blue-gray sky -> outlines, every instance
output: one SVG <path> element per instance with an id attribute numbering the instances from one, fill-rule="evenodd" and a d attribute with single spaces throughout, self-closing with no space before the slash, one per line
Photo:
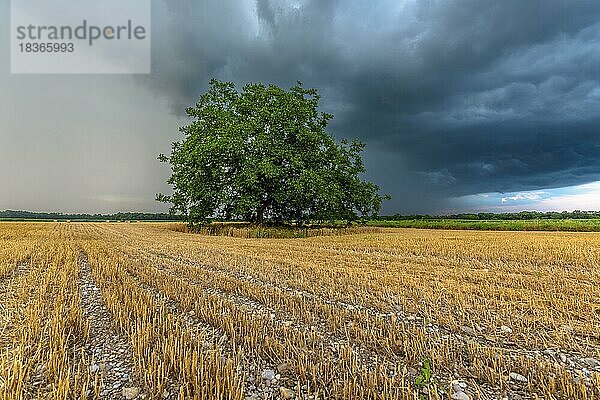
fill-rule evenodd
<path id="1" fill-rule="evenodd" d="M 365 157 L 369 178 L 394 197 L 383 209 L 389 213 L 441 212 L 534 209 L 547 210 L 600 209 L 600 158 L 600 2 L 576 0 L 454 0 L 385 0 L 368 2 L 360 0 L 255 0 L 153 0 L 152 31 L 152 74 L 147 76 L 55 75 L 9 75 L 8 27 L 0 40 L 0 172 L 0 209 L 16 209 L 103 212 L 135 210 L 159 211 L 167 208 L 154 202 L 154 193 L 167 191 L 168 168 L 156 162 L 156 154 L 169 151 L 170 142 L 178 138 L 184 107 L 193 103 L 212 77 L 243 83 L 260 81 L 290 87 L 298 80 L 322 92 L 322 109 L 335 115 L 330 131 L 338 138 L 359 138 L 367 144 Z M 1 0 L 0 19 L 9 27 L 9 1 Z"/>

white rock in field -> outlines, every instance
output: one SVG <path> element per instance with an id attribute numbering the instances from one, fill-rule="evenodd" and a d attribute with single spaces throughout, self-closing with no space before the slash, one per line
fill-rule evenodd
<path id="1" fill-rule="evenodd" d="M 503 325 L 500 328 L 501 333 L 506 334 L 511 334 L 513 332 L 511 328 L 507 326 Z"/>
<path id="2" fill-rule="evenodd" d="M 455 380 L 451 382 L 453 391 L 456 392 L 463 392 L 465 388 L 466 390 L 467 385 L 465 382 L 457 381 L 459 380 Z"/>
<path id="3" fill-rule="evenodd" d="M 528 380 L 526 377 L 522 375 L 515 372 L 511 372 L 509 375 L 511 380 L 514 380 L 520 382 L 527 382 Z"/>
<path id="4" fill-rule="evenodd" d="M 476 334 L 475 330 L 470 327 L 466 326 L 462 326 L 461 329 L 463 332 L 469 335 L 476 335 Z"/>
<path id="5" fill-rule="evenodd" d="M 595 368 L 600 366 L 600 361 L 596 359 L 591 357 L 587 357 L 582 360 L 585 364 L 591 368 Z"/>
<path id="6" fill-rule="evenodd" d="M 564 363 L 566 363 L 567 359 L 566 355 L 561 353 L 559 356 L 561 361 Z"/>
<path id="7" fill-rule="evenodd" d="M 454 400 L 471 400 L 470 396 L 466 393 L 462 391 L 457 391 L 459 392 L 455 392 L 451 395 L 451 399 Z"/>
<path id="8" fill-rule="evenodd" d="M 140 388 L 138 387 L 132 387 L 128 388 L 123 388 L 122 390 L 122 394 L 127 400 L 131 400 L 136 398 L 140 393 Z"/>
<path id="9" fill-rule="evenodd" d="M 265 380 L 270 380 L 268 381 L 275 379 L 275 371 L 271 370 L 273 369 L 268 369 L 263 371 L 261 377 Z"/>

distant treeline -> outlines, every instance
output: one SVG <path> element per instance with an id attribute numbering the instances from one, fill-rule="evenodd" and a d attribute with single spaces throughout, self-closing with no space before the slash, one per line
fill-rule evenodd
<path id="1" fill-rule="evenodd" d="M 146 213 L 132 212 L 109 214 L 74 214 L 52 213 L 43 213 L 24 211 L 19 211 L 8 210 L 4 211 L 0 211 L 0 219 L 9 220 L 69 220 L 92 221 L 103 221 L 107 220 L 116 221 L 183 221 L 185 217 L 178 215 L 172 215 L 164 213 Z"/>
<path id="2" fill-rule="evenodd" d="M 577 210 L 570 212 L 565 211 L 561 212 L 547 212 L 525 211 L 514 213 L 469 213 L 445 215 L 402 215 L 398 214 L 390 216 L 381 216 L 373 218 L 374 220 L 385 221 L 420 220 L 533 220 L 546 219 L 550 220 L 571 219 L 596 219 L 600 218 L 600 211 L 584 211 Z"/>
<path id="3" fill-rule="evenodd" d="M 445 215 L 429 215 L 425 214 L 411 215 L 384 215 L 370 218 L 373 222 L 378 221 L 441 220 L 497 221 L 536 220 L 593 219 L 600 219 L 600 211 L 584 211 L 577 210 L 570 212 L 547 212 L 525 211 L 514 213 L 468 213 Z M 114 221 L 186 221 L 186 217 L 181 215 L 173 215 L 165 213 L 152 213 L 130 212 L 110 214 L 82 214 L 46 213 L 7 210 L 0 212 L 0 220 L 58 220 L 103 221 L 109 220 Z"/>

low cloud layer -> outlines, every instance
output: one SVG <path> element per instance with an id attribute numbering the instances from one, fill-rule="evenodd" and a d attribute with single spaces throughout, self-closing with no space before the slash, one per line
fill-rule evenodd
<path id="1" fill-rule="evenodd" d="M 457 207 L 463 211 L 470 212 L 517 212 L 525 210 L 551 211 L 564 210 L 597 210 L 600 203 L 600 181 L 571 187 L 532 191 L 505 193 L 483 193 L 459 197 L 448 201 L 450 207 L 445 211 L 449 213 L 454 212 L 452 207 Z"/>

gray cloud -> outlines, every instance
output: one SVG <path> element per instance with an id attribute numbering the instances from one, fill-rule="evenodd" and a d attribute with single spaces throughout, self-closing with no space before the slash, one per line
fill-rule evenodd
<path id="1" fill-rule="evenodd" d="M 331 128 L 337 136 L 358 137 L 368 143 L 369 175 L 395 197 L 388 210 L 425 211 L 431 207 L 443 207 L 444 198 L 486 191 L 508 191 L 572 185 L 598 179 L 597 122 L 600 116 L 598 70 L 600 63 L 600 3 L 593 1 L 484 1 L 480 0 L 403 2 L 276 1 L 258 0 L 253 11 L 241 5 L 229 8 L 209 2 L 176 2 L 166 24 L 176 28 L 181 35 L 165 34 L 165 40 L 156 47 L 154 83 L 167 92 L 175 110 L 181 112 L 206 85 L 208 79 L 213 76 L 238 82 L 265 81 L 289 86 L 299 80 L 322 91 L 325 109 L 337 115 Z M 437 199 L 423 202 L 424 197 Z"/>

